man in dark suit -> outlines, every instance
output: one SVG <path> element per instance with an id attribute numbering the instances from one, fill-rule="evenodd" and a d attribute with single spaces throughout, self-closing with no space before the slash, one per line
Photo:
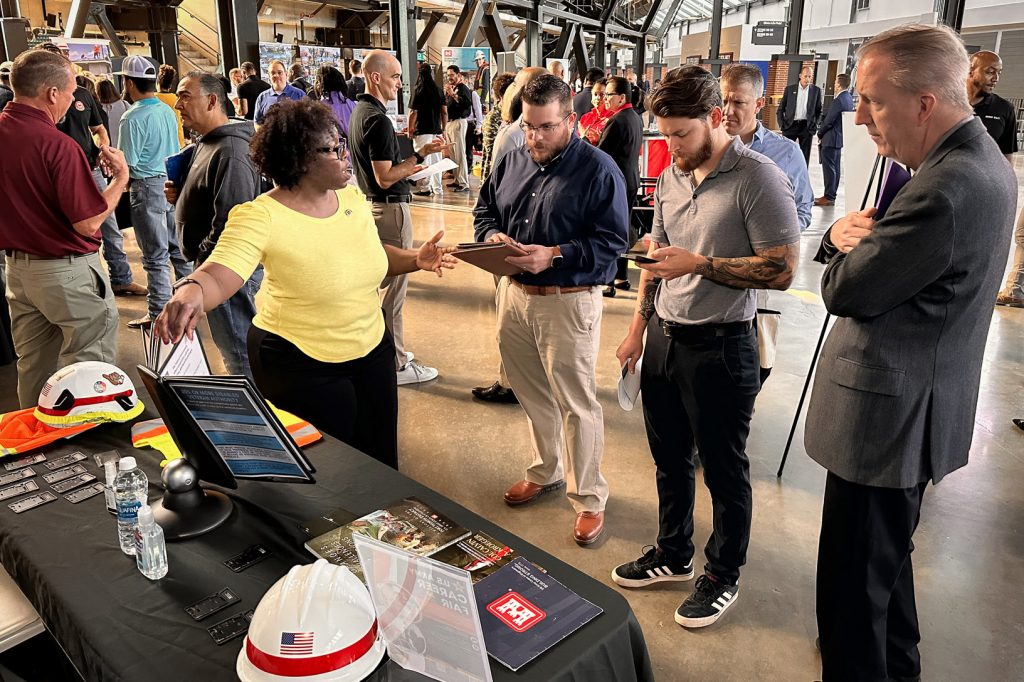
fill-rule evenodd
<path id="1" fill-rule="evenodd" d="M 813 202 L 817 206 L 834 206 L 839 184 L 841 167 L 841 153 L 843 145 L 843 127 L 842 114 L 854 110 L 852 95 L 849 93 L 850 79 L 849 74 L 838 74 L 834 87 L 836 95 L 817 133 L 819 138 L 819 154 L 824 176 L 824 194 Z"/>
<path id="2" fill-rule="evenodd" d="M 808 164 L 810 155 L 811 145 L 821 115 L 822 101 L 822 93 L 820 88 L 813 84 L 813 69 L 805 66 L 800 73 L 799 83 L 786 87 L 778 109 L 778 122 L 780 130 L 784 136 L 798 143 Z"/>
<path id="3" fill-rule="evenodd" d="M 640 181 L 639 170 L 639 158 L 643 137 L 643 125 L 639 114 L 628 99 L 631 92 L 629 80 L 622 77 L 609 77 L 606 84 L 605 97 L 606 106 L 612 114 L 606 123 L 596 147 L 610 156 L 623 174 L 625 179 L 627 206 L 627 223 L 631 224 L 631 209 L 635 203 Z M 615 280 L 607 286 L 603 293 L 605 297 L 614 297 L 617 289 L 629 290 L 627 262 L 624 258 L 618 258 Z M 633 231 L 631 228 L 629 246 L 633 243 Z"/>
<path id="4" fill-rule="evenodd" d="M 980 121 L 975 119 L 963 85 L 969 62 L 961 39 L 945 26 L 904 25 L 877 35 L 859 52 L 857 124 L 865 125 L 880 154 L 908 165 L 915 173 L 880 220 L 873 220 L 874 208 L 850 214 L 835 223 L 823 239 L 819 256 L 828 261 L 820 289 L 828 311 L 838 318 L 822 350 L 806 423 L 805 444 L 808 455 L 827 469 L 817 570 L 817 615 L 824 681 L 920 680 L 921 667 L 911 554 L 925 487 L 968 463 L 984 352 L 995 295 L 1007 257 L 1017 192 L 1014 174 Z"/>

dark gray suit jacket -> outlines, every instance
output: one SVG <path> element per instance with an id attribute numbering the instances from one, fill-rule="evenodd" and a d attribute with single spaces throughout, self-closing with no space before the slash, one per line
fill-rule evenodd
<path id="1" fill-rule="evenodd" d="M 837 253 L 826 235 L 822 248 L 834 254 L 826 267 L 821 288 L 826 307 L 838 319 L 822 349 L 806 422 L 805 449 L 814 460 L 846 481 L 879 487 L 907 488 L 930 479 L 935 482 L 967 463 L 972 437 L 984 350 L 997 292 L 1007 258 L 1016 205 L 1015 174 L 979 120 L 971 119 L 938 144 L 868 236 L 848 254 Z"/>

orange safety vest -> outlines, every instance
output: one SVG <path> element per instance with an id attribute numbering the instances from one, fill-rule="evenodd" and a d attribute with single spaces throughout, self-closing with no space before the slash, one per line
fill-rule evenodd
<path id="1" fill-rule="evenodd" d="M 0 456 L 19 455 L 44 446 L 64 438 L 68 438 L 100 425 L 100 422 L 89 423 L 60 428 L 48 425 L 38 420 L 34 414 L 34 407 L 0 415 Z"/>

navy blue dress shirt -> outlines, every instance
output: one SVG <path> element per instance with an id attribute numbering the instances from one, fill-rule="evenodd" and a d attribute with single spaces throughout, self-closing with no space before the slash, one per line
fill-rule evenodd
<path id="1" fill-rule="evenodd" d="M 485 241 L 494 234 L 501 232 L 521 243 L 560 247 L 563 260 L 562 265 L 537 274 L 525 273 L 512 277 L 523 284 L 569 286 L 605 284 L 614 278 L 616 258 L 627 250 L 628 214 L 624 176 L 609 156 L 573 135 L 564 152 L 544 166 L 535 163 L 525 147 L 506 154 L 500 159 L 482 185 L 474 214 L 474 232 L 476 241 Z"/>

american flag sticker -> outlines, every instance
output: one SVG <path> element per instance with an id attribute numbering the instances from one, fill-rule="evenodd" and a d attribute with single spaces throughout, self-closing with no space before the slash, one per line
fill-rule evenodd
<path id="1" fill-rule="evenodd" d="M 280 653 L 283 655 L 310 655 L 313 653 L 314 633 L 310 632 L 282 632 L 281 638 Z"/>

